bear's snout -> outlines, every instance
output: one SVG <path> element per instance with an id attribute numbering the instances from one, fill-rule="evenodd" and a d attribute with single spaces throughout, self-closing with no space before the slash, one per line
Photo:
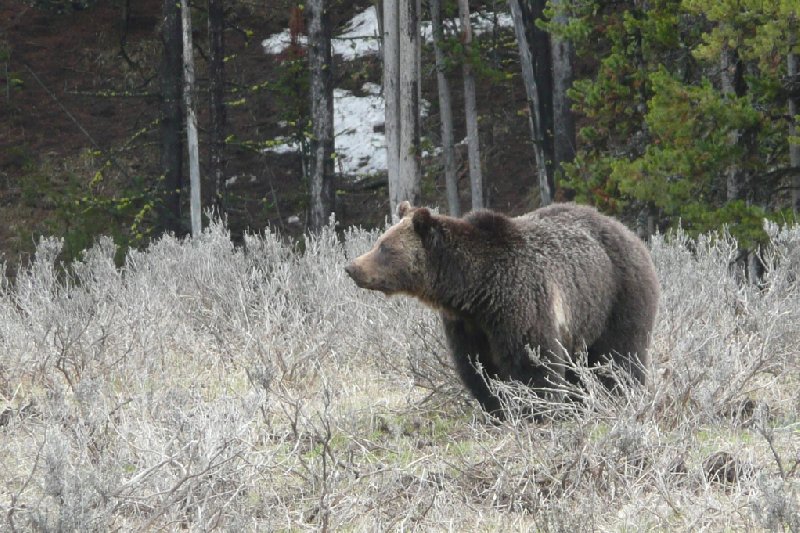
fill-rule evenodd
<path id="1" fill-rule="evenodd" d="M 373 271 L 369 264 L 365 264 L 358 258 L 345 266 L 345 271 L 348 275 L 355 283 L 359 288 L 380 291 L 386 293 L 388 289 L 384 280 Z"/>
<path id="2" fill-rule="evenodd" d="M 366 276 L 364 269 L 358 265 L 353 261 L 345 266 L 345 271 L 351 279 L 355 282 L 358 287 L 362 288 L 366 288 L 367 283 Z"/>
<path id="3" fill-rule="evenodd" d="M 344 270 L 351 278 L 355 280 L 356 278 L 357 267 L 352 263 L 350 263 L 345 266 Z"/>

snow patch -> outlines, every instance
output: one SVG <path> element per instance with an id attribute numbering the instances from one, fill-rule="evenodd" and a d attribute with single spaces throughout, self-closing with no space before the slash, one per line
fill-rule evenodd
<path id="1" fill-rule="evenodd" d="M 337 171 L 345 175 L 369 175 L 386 171 L 387 167 L 387 154 L 385 136 L 383 129 L 385 118 L 385 101 L 376 83 L 366 83 L 362 86 L 363 96 L 358 96 L 349 91 L 341 89 L 334 89 L 334 127 Z M 275 138 L 276 144 L 265 150 L 274 153 L 292 153 L 300 150 L 299 144 L 284 137 Z M 422 101 L 420 107 L 421 116 L 426 116 L 430 106 L 427 101 Z"/>
<path id="2" fill-rule="evenodd" d="M 371 6 L 348 22 L 343 33 L 337 37 L 332 37 L 332 54 L 341 55 L 346 61 L 369 55 L 377 55 L 380 50 L 380 40 L 375 6 Z"/>
<path id="3" fill-rule="evenodd" d="M 289 29 L 287 29 L 271 36 L 262 41 L 262 46 L 266 54 L 273 55 L 278 55 L 291 45 L 291 35 Z M 302 46 L 307 46 L 307 38 L 304 34 L 297 36 L 297 43 Z"/>
<path id="4" fill-rule="evenodd" d="M 375 83 L 365 89 L 366 96 L 355 96 L 348 90 L 334 89 L 334 127 L 338 170 L 344 174 L 366 175 L 376 173 L 387 169 L 387 155 L 385 134 L 374 130 L 385 122 L 385 101 L 379 90 L 374 93 Z"/>
<path id="5" fill-rule="evenodd" d="M 331 38 L 332 53 L 339 56 L 348 61 L 369 55 L 377 55 L 380 51 L 380 38 L 375 6 L 370 6 L 364 11 L 356 15 L 345 25 L 343 33 Z M 290 44 L 290 33 L 288 29 L 273 35 L 261 42 L 266 54 L 275 55 L 282 53 Z M 471 13 L 472 33 L 476 36 L 493 30 L 495 14 L 485 11 Z M 421 35 L 426 43 L 432 43 L 432 29 L 430 21 L 420 21 Z M 509 13 L 496 13 L 497 23 L 500 28 L 508 28 L 513 27 L 513 21 Z M 460 33 L 460 21 L 456 19 L 447 19 L 443 21 L 446 31 Z M 307 46 L 307 38 L 304 34 L 297 37 L 298 45 Z"/>

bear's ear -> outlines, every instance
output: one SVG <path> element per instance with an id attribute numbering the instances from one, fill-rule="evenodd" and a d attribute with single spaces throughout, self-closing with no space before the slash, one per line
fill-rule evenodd
<path id="1" fill-rule="evenodd" d="M 422 237 L 426 237 L 429 233 L 435 221 L 432 215 L 428 209 L 423 207 L 415 209 L 413 213 L 412 221 L 415 232 Z"/>
<path id="2" fill-rule="evenodd" d="M 402 201 L 397 208 L 397 215 L 399 219 L 404 218 L 409 212 L 414 210 L 409 201 Z"/>

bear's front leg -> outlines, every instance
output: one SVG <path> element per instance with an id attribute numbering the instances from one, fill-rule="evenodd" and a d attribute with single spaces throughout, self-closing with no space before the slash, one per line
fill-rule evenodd
<path id="1" fill-rule="evenodd" d="M 500 419 L 505 418 L 499 398 L 492 392 L 487 383 L 487 378 L 498 379 L 498 371 L 491 357 L 489 342 L 484 332 L 468 319 L 458 318 L 442 312 L 442 321 L 449 348 L 458 373 L 463 383 L 477 400 L 486 412 Z"/>

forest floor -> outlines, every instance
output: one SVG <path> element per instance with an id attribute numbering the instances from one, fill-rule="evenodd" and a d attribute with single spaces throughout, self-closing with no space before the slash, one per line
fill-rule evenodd
<path id="1" fill-rule="evenodd" d="M 89 195 L 106 198 L 122 197 L 133 183 L 153 183 L 159 173 L 157 123 L 160 1 L 148 0 L 132 3 L 126 33 L 123 29 L 121 10 L 111 1 L 101 1 L 87 10 L 59 14 L 35 8 L 20 0 L 9 0 L 0 6 L 0 51 L 7 50 L 7 73 L 0 83 L 4 90 L 0 112 L 0 259 L 13 265 L 29 256 L 39 235 L 58 234 L 74 223 L 72 210 L 66 213 L 64 199 Z M 271 154 L 249 146 L 287 133 L 280 123 L 288 101 L 274 91 L 247 91 L 260 83 L 281 88 L 281 57 L 268 57 L 259 43 L 288 26 L 291 2 L 280 2 L 265 11 L 241 1 L 232 7 L 228 17 L 226 74 L 228 81 L 228 125 L 231 138 L 227 146 L 226 179 L 237 178 L 226 191 L 229 201 L 228 224 L 235 239 L 246 230 L 257 231 L 269 225 L 297 238 L 304 232 L 304 224 L 287 224 L 292 215 L 304 221 L 308 199 L 299 156 Z M 533 154 L 528 139 L 524 92 L 519 77 L 501 82 L 479 78 L 478 94 L 485 187 L 489 206 L 513 215 L 535 207 Z M 388 213 L 388 195 L 385 185 L 355 189 L 345 186 L 355 178 L 343 176 L 337 195 L 337 219 L 340 226 L 380 226 Z M 359 92 L 365 82 L 380 82 L 380 61 L 375 55 L 353 61 L 335 60 L 336 87 Z M 438 103 L 432 58 L 423 58 L 423 96 L 432 106 L 423 124 L 423 136 L 436 147 L 439 141 Z M 437 156 L 423 160 L 423 204 L 444 206 L 444 184 Z M 205 19 L 195 21 L 196 47 L 201 95 L 204 89 Z M 462 208 L 469 207 L 469 182 L 464 145 L 457 148 Z M 465 137 L 459 73 L 452 76 L 457 139 Z M 333 18 L 338 28 L 370 2 L 358 2 L 339 8 Z M 202 175 L 206 159 L 204 144 L 206 110 L 200 106 Z M 492 60 L 497 64 L 508 61 L 508 48 L 497 48 Z"/>

